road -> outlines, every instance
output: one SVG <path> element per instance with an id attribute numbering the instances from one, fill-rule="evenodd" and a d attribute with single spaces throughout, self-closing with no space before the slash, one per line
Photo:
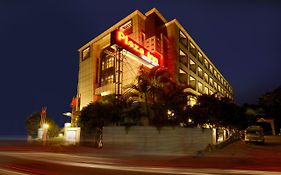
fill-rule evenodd
<path id="1" fill-rule="evenodd" d="M 11 147 L 7 145 L 0 147 L 0 174 L 21 175 L 31 174 L 50 175 L 74 175 L 81 174 L 85 175 L 102 174 L 111 175 L 122 174 L 131 175 L 135 174 L 140 175 L 147 174 L 151 175 L 162 174 L 190 174 L 199 175 L 232 174 L 281 174 L 281 141 L 280 137 L 267 137 L 264 145 L 246 144 L 241 141 L 236 142 L 212 153 L 204 153 L 199 155 L 189 156 L 146 155 L 136 154 L 121 152 L 117 150 L 102 150 L 79 148 L 72 150 L 60 150 L 52 148 L 51 150 L 45 149 L 41 147 L 32 147 L 28 146 L 24 147 Z"/>

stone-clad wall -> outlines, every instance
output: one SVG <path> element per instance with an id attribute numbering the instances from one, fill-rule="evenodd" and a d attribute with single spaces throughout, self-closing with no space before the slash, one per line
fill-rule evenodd
<path id="1" fill-rule="evenodd" d="M 104 146 L 109 145 L 112 147 L 116 147 L 143 154 L 194 154 L 198 151 L 203 150 L 207 147 L 207 145 L 212 143 L 212 129 L 191 128 L 167 127 L 163 127 L 159 130 L 155 127 L 148 127 L 134 126 L 129 128 L 121 127 L 103 127 L 103 136 Z"/>

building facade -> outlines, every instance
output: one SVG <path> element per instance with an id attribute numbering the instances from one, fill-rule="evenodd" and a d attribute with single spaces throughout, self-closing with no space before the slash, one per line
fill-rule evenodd
<path id="1" fill-rule="evenodd" d="M 77 94 L 81 97 L 80 108 L 82 108 L 90 103 L 110 94 L 117 94 L 121 95 L 124 91 L 124 88 L 131 84 L 136 83 L 136 77 L 140 66 L 145 66 L 149 68 L 156 66 L 166 67 L 177 82 L 188 85 L 187 91 L 196 95 L 217 93 L 217 95 L 227 97 L 233 100 L 233 90 L 231 86 L 228 82 L 187 32 L 176 19 L 168 21 L 161 15 L 157 9 L 154 8 L 144 14 L 137 10 L 132 13 L 83 46 L 79 50 L 79 68 L 78 87 Z M 192 97 L 187 97 L 188 103 L 192 105 L 197 101 Z"/>

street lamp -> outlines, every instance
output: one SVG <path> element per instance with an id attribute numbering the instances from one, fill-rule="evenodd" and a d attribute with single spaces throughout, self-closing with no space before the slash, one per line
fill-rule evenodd
<path id="1" fill-rule="evenodd" d="M 72 115 L 72 113 L 70 112 L 66 112 L 62 114 L 69 117 L 73 116 Z"/>
<path id="2" fill-rule="evenodd" d="M 43 136 L 42 137 L 43 145 L 46 145 L 47 138 L 47 134 L 49 126 L 49 124 L 48 123 L 44 123 L 42 126 L 43 130 Z"/>
<path id="3" fill-rule="evenodd" d="M 47 130 L 49 128 L 49 124 L 45 123 L 43 125 L 43 129 Z"/>

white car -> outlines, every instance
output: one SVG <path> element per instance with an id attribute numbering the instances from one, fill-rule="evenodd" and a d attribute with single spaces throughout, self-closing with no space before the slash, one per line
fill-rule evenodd
<path id="1" fill-rule="evenodd" d="M 245 131 L 245 142 L 247 143 L 249 142 L 264 143 L 264 135 L 263 128 L 260 126 L 249 126 Z"/>

